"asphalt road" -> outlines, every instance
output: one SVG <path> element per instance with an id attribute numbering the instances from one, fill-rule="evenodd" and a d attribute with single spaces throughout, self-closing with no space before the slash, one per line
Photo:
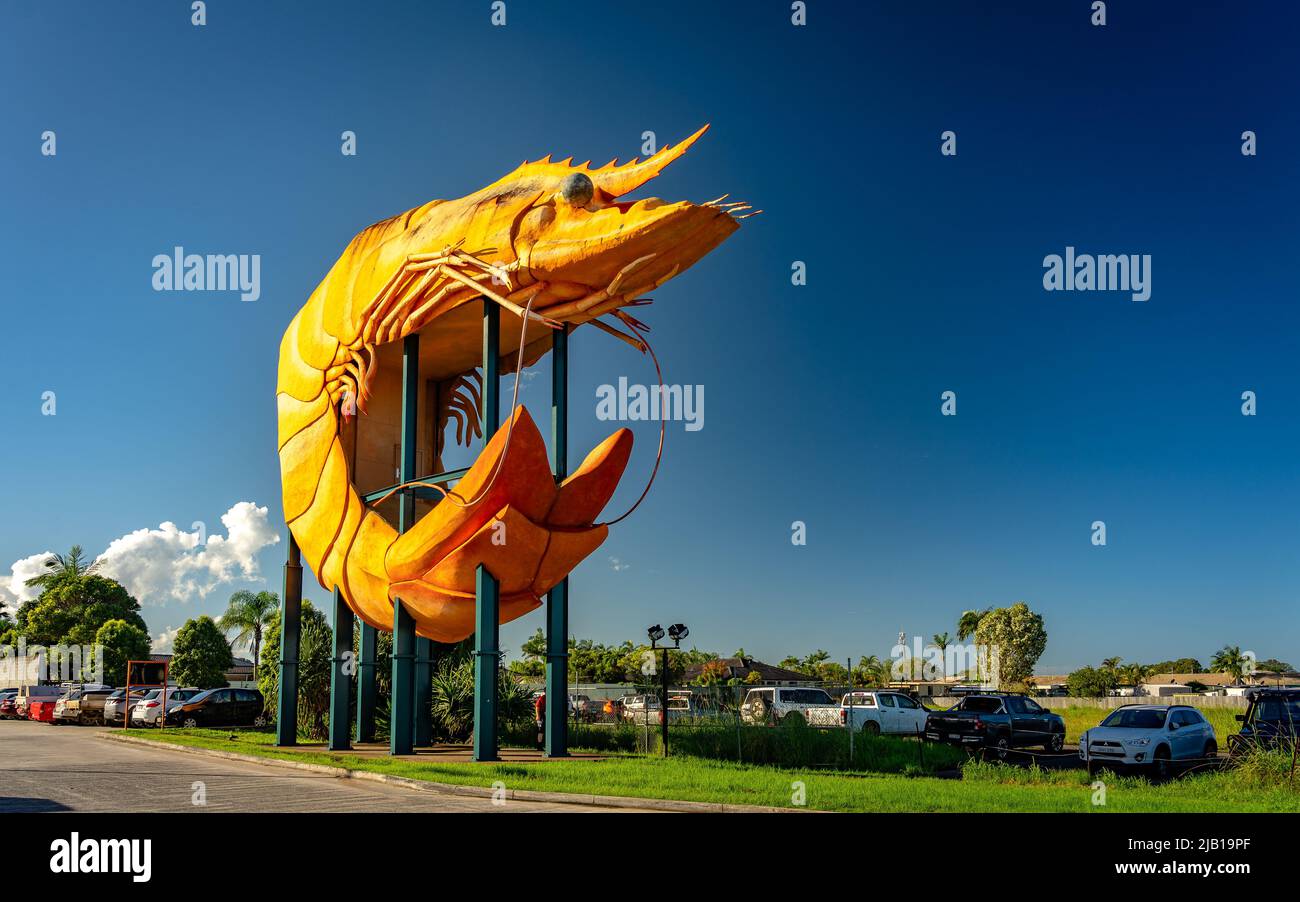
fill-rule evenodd
<path id="1" fill-rule="evenodd" d="M 0 813 L 62 811 L 85 812 L 301 812 L 324 813 L 357 812 L 612 812 L 620 809 L 510 800 L 499 806 L 486 799 L 436 794 L 261 765 L 153 749 L 95 738 L 98 728 L 0 720 Z M 196 783 L 201 783 L 205 804 L 195 805 Z"/>

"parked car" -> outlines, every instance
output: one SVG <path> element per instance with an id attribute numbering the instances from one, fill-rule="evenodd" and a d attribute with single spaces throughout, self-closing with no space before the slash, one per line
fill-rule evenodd
<path id="1" fill-rule="evenodd" d="M 160 726 L 162 721 L 164 700 L 161 688 L 151 690 L 132 707 L 129 720 L 133 726 Z M 166 690 L 165 706 L 168 712 L 198 695 L 201 690 L 194 688 L 182 688 L 172 687 Z"/>
<path id="2" fill-rule="evenodd" d="M 167 725 L 188 727 L 211 726 L 264 726 L 268 721 L 264 709 L 265 704 L 262 694 L 257 690 L 237 688 L 217 688 L 203 691 L 183 702 L 174 710 L 169 709 L 166 716 Z"/>
<path id="3" fill-rule="evenodd" d="M 844 694 L 838 707 L 809 709 L 806 715 L 809 726 L 826 727 L 843 727 L 866 732 L 871 735 L 890 734 L 921 735 L 924 731 L 929 711 L 914 698 L 904 692 L 859 690 Z"/>
<path id="4" fill-rule="evenodd" d="M 967 696 L 946 711 L 929 713 L 924 732 L 927 739 L 979 750 L 1004 761 L 1012 748 L 1039 746 L 1051 753 L 1059 752 L 1064 747 L 1065 727 L 1062 717 L 1043 708 L 1032 699 L 1019 693 L 985 693 Z"/>
<path id="5" fill-rule="evenodd" d="M 1167 777 L 1176 762 L 1193 762 L 1217 757 L 1217 742 L 1213 728 L 1196 708 L 1182 705 L 1131 704 L 1114 709 L 1098 726 L 1085 731 L 1080 738 L 1079 752 L 1091 775 L 1103 768 L 1115 770 L 1138 767 L 1147 769 L 1156 777 Z"/>
<path id="6" fill-rule="evenodd" d="M 106 699 L 103 706 L 101 719 L 103 723 L 110 725 L 124 725 L 126 709 L 145 696 L 149 690 L 142 688 L 138 689 L 132 688 L 130 701 L 125 701 L 126 689 L 122 688 L 113 691 Z"/>
<path id="7" fill-rule="evenodd" d="M 17 717 L 16 706 L 16 698 L 19 690 L 14 689 L 0 692 L 0 719 L 14 719 Z"/>
<path id="8" fill-rule="evenodd" d="M 77 703 L 79 714 L 78 723 L 85 725 L 100 724 L 105 723 L 103 713 L 106 702 L 115 690 L 110 687 L 101 687 L 103 688 L 84 689 Z"/>
<path id="9" fill-rule="evenodd" d="M 749 690 L 740 708 L 741 721 L 750 724 L 807 723 L 807 711 L 812 708 L 834 706 L 834 700 L 823 689 L 786 687 L 768 687 Z"/>
<path id="10" fill-rule="evenodd" d="M 1240 732 L 1228 738 L 1228 748 L 1230 755 L 1236 755 L 1252 747 L 1275 747 L 1281 744 L 1292 745 L 1300 738 L 1300 689 L 1267 688 L 1254 691 L 1250 696 L 1247 711 L 1235 717 L 1242 725 Z"/>
<path id="11" fill-rule="evenodd" d="M 621 708 L 623 718 L 637 723 L 650 722 L 659 723 L 659 716 L 660 702 L 657 696 L 642 694 L 623 696 Z"/>
<path id="12" fill-rule="evenodd" d="M 65 723 L 88 724 L 101 722 L 103 703 L 114 690 L 110 687 L 94 685 L 84 687 L 74 688 L 56 702 L 54 717 L 56 723 Z"/>
<path id="13" fill-rule="evenodd" d="M 64 686 L 46 684 L 25 686 L 15 698 L 16 713 L 19 718 L 42 719 L 48 721 L 52 718 L 54 702 L 67 691 Z M 38 705 L 37 717 L 33 718 L 31 709 L 34 704 Z M 47 701 L 49 706 L 44 705 Z"/>
<path id="14" fill-rule="evenodd" d="M 78 688 L 71 688 L 56 700 L 52 714 L 51 722 L 57 724 L 64 724 L 78 721 L 80 712 L 79 701 L 82 691 Z M 69 703 L 73 705 L 70 709 Z"/>

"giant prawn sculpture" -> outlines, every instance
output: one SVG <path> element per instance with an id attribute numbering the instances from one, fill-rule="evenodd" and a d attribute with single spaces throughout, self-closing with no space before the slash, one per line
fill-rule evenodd
<path id="1" fill-rule="evenodd" d="M 479 298 L 488 298 L 519 318 L 516 370 L 539 359 L 550 346 L 550 331 L 590 323 L 645 351 L 644 326 L 622 308 L 648 303 L 642 296 L 696 262 L 734 231 L 748 206 L 719 199 L 699 205 L 653 198 L 622 203 L 619 199 L 654 178 L 698 139 L 707 128 L 641 161 L 594 168 L 546 159 L 526 163 L 488 187 L 457 200 L 436 200 L 366 228 L 355 237 L 288 327 L 281 342 L 277 394 L 284 518 L 323 588 L 337 589 L 360 619 L 382 630 L 393 628 L 393 599 L 400 598 L 414 618 L 417 634 L 440 641 L 459 641 L 474 632 L 475 570 L 482 562 L 499 581 L 500 622 L 507 622 L 541 605 L 540 598 L 604 541 L 608 526 L 594 522 L 617 486 L 630 454 L 633 434 L 622 428 L 595 447 L 578 469 L 556 486 L 541 436 L 525 409 L 518 405 L 453 490 L 403 535 L 363 501 L 344 447 L 342 425 L 358 408 L 364 413 L 381 347 L 417 332 L 435 348 L 434 377 L 452 386 L 438 410 L 439 424 L 457 421 L 457 441 L 466 445 L 481 432 L 476 367 L 482 353 Z M 599 319 L 607 314 L 622 323 L 627 332 Z M 507 542 L 494 541 L 502 523 Z"/>

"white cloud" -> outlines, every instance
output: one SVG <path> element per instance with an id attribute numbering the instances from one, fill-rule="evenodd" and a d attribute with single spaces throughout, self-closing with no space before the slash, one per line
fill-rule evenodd
<path id="1" fill-rule="evenodd" d="M 114 540 L 98 558 L 102 573 L 119 581 L 143 604 L 161 604 L 171 600 L 187 601 L 204 597 L 218 586 L 237 580 L 251 581 L 261 579 L 257 556 L 261 550 L 278 542 L 280 537 L 268 522 L 268 509 L 243 500 L 221 517 L 227 535 L 210 535 L 203 544 L 204 531 L 200 523 L 192 532 L 185 532 L 169 521 L 154 529 L 140 529 Z"/>
<path id="2" fill-rule="evenodd" d="M 611 556 L 610 555 L 609 560 L 611 564 L 611 568 L 616 572 L 621 572 L 630 569 L 630 564 L 623 562 L 620 558 Z"/>
<path id="3" fill-rule="evenodd" d="M 39 575 L 45 571 L 45 562 L 54 556 L 53 552 L 47 551 L 21 559 L 11 565 L 11 577 L 0 576 L 0 610 L 9 607 L 15 609 L 24 602 L 36 598 L 39 594 L 41 588 L 26 586 L 26 580 Z"/>
<path id="4" fill-rule="evenodd" d="M 157 654 L 172 654 L 174 642 L 179 631 L 180 627 L 165 628 L 151 639 L 151 652 Z"/>

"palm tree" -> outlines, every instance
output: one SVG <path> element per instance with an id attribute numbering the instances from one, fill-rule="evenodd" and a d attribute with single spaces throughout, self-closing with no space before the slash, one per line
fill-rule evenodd
<path id="1" fill-rule="evenodd" d="M 239 631 L 233 644 L 251 644 L 253 653 L 254 681 L 257 681 L 257 671 L 260 661 L 260 649 L 264 629 L 270 625 L 279 609 L 279 599 L 276 593 L 265 591 L 255 593 L 243 589 L 230 596 L 227 610 L 217 622 L 222 632 Z"/>
<path id="2" fill-rule="evenodd" d="M 941 656 L 942 678 L 946 680 L 946 650 L 951 643 L 951 636 L 945 631 L 944 633 L 932 635 L 932 643 L 940 650 Z"/>
<path id="3" fill-rule="evenodd" d="M 1225 646 L 1215 654 L 1210 663 L 1211 672 L 1220 672 L 1227 673 L 1233 676 L 1235 682 L 1239 682 L 1246 669 L 1248 662 L 1247 656 L 1243 655 L 1239 646 Z"/>
<path id="4" fill-rule="evenodd" d="M 989 607 L 981 611 L 969 610 L 963 612 L 959 620 L 957 634 L 958 641 L 963 641 L 975 635 L 981 619 L 993 610 Z"/>
<path id="5" fill-rule="evenodd" d="M 73 545 L 66 557 L 55 552 L 45 562 L 46 571 L 25 581 L 27 586 L 37 586 L 43 589 L 67 579 L 72 579 L 93 574 L 99 570 L 101 564 L 99 560 L 87 562 L 81 545 Z"/>
<path id="6" fill-rule="evenodd" d="M 1117 670 L 1122 660 L 1118 655 L 1114 657 L 1106 658 L 1101 663 L 1102 669 L 1113 672 Z"/>

